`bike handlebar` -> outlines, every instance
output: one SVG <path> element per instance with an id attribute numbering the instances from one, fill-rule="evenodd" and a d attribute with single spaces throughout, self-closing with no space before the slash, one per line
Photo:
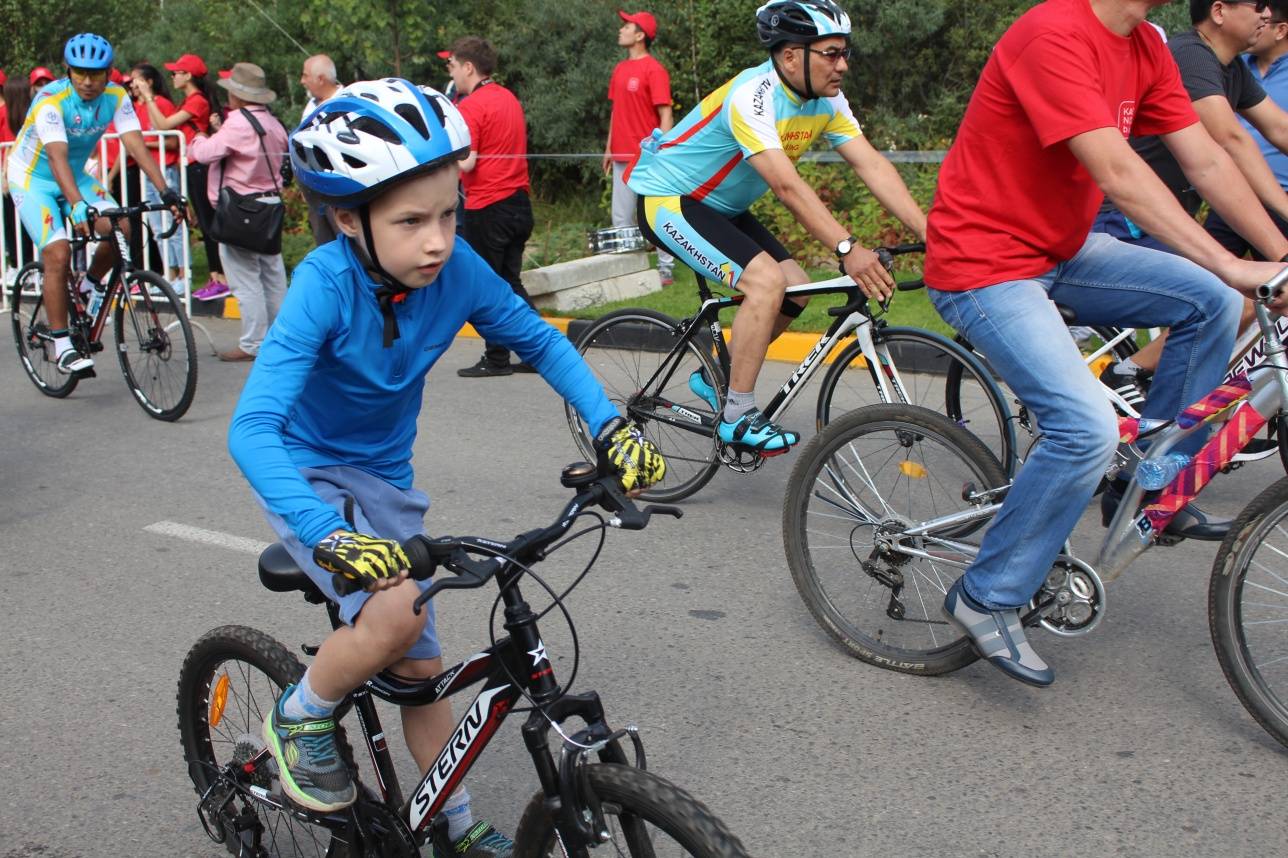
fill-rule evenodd
<path id="1" fill-rule="evenodd" d="M 886 246 L 879 246 L 872 249 L 888 272 L 894 267 L 894 257 L 914 253 L 922 253 L 926 250 L 924 242 L 917 242 Z M 866 307 L 869 299 L 861 293 L 853 300 L 841 306 L 826 309 L 829 316 L 842 317 Z M 924 280 L 919 280 L 896 284 L 898 291 L 910 291 L 925 287 Z"/>
<path id="2" fill-rule="evenodd" d="M 438 579 L 416 599 L 414 609 L 418 614 L 426 603 L 444 589 L 470 589 L 483 586 L 501 570 L 510 559 L 526 565 L 545 558 L 545 549 L 565 534 L 582 511 L 590 507 L 600 507 L 614 514 L 607 524 L 626 530 L 641 530 L 647 526 L 652 515 L 659 514 L 680 518 L 684 514 L 678 507 L 663 505 L 636 506 L 622 491 L 618 476 L 603 465 L 597 466 L 580 461 L 564 468 L 560 479 L 564 486 L 579 490 L 552 525 L 520 534 L 506 544 L 480 536 L 440 537 L 415 536 L 401 544 L 410 564 L 410 577 L 417 580 L 428 580 L 442 567 L 456 577 Z M 360 584 L 337 573 L 333 577 L 333 583 L 340 596 L 361 590 Z M 477 558 L 470 556 L 470 551 L 500 556 Z"/>
<path id="3" fill-rule="evenodd" d="M 1286 285 L 1288 285 L 1288 267 L 1285 267 L 1280 273 L 1273 278 L 1267 283 L 1257 287 L 1255 294 L 1256 298 L 1263 303 L 1268 302 Z"/>
<path id="4" fill-rule="evenodd" d="M 96 209 L 90 206 L 87 210 L 87 222 L 92 223 L 101 217 L 106 218 L 114 222 L 151 212 L 169 211 L 171 207 L 164 203 L 143 203 L 134 205 L 114 208 Z M 183 222 L 182 218 L 172 218 L 172 225 L 166 232 L 155 234 L 154 239 L 163 240 L 175 234 Z M 182 200 L 182 206 L 186 207 L 188 201 Z"/>

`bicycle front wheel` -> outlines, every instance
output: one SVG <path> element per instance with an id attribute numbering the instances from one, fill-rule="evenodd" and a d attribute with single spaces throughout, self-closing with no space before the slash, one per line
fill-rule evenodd
<path id="1" fill-rule="evenodd" d="M 605 854 L 641 858 L 673 858 L 678 855 L 699 858 L 747 858 L 748 853 L 739 839 L 706 807 L 683 790 L 648 771 L 618 764 L 593 764 L 586 768 L 587 783 L 601 803 L 611 840 L 598 846 Z M 565 847 L 550 815 L 543 793 L 538 792 L 530 801 L 522 816 L 515 837 L 515 858 L 562 858 L 570 853 Z"/>
<path id="2" fill-rule="evenodd" d="M 43 263 L 31 261 L 20 269 L 11 290 L 10 301 L 12 328 L 19 357 L 24 371 L 32 382 L 43 394 L 55 398 L 64 398 L 74 391 L 79 381 L 79 375 L 61 373 L 57 368 L 55 349 L 43 298 Z"/>
<path id="3" fill-rule="evenodd" d="M 220 837 L 231 855 L 262 855 L 298 858 L 349 855 L 349 844 L 337 838 L 333 845 L 331 829 L 308 821 L 309 815 L 292 809 L 283 796 L 275 764 L 265 751 L 261 725 L 283 689 L 303 676 L 304 666 L 281 644 L 261 632 L 241 626 L 224 626 L 208 632 L 190 649 L 181 669 L 176 701 L 183 752 L 196 792 L 201 796 L 204 820 L 214 837 Z M 265 791 L 269 801 L 251 801 L 242 793 L 230 795 L 234 790 L 223 774 L 232 764 L 240 768 L 253 760 L 256 769 L 249 774 L 250 786 Z M 346 763 L 353 769 L 352 753 L 345 741 L 342 728 L 337 728 L 337 744 Z M 234 820 L 249 810 L 258 820 L 251 827 Z"/>
<path id="4" fill-rule="evenodd" d="M 1288 479 L 1283 477 L 1256 497 L 1235 520 L 1215 559 L 1209 589 L 1209 623 L 1215 650 L 1224 674 L 1240 701 L 1257 722 L 1278 741 L 1288 747 L 1288 584 Z"/>
<path id="5" fill-rule="evenodd" d="M 977 436 L 1002 463 L 1015 462 L 1015 433 L 1011 412 L 1003 392 L 981 360 L 962 346 L 933 332 L 907 327 L 887 327 L 875 333 L 877 344 L 886 348 L 894 365 L 873 366 L 865 357 L 857 340 L 849 344 L 833 362 L 823 380 L 818 399 L 817 424 L 821 428 L 840 415 L 862 407 L 881 403 L 876 372 L 883 373 L 888 383 L 893 384 L 896 368 L 910 404 L 941 413 Z"/>
<path id="6" fill-rule="evenodd" d="M 128 275 L 125 293 L 115 298 L 113 326 L 118 358 L 126 383 L 145 412 L 156 419 L 171 422 L 184 415 L 193 401 L 197 382 L 197 354 L 192 328 L 182 303 L 168 282 L 151 272 L 139 271 Z"/>
<path id="7" fill-rule="evenodd" d="M 942 600 L 973 554 L 959 546 L 982 532 L 986 520 L 979 519 L 915 536 L 901 535 L 910 526 L 973 508 L 963 497 L 967 483 L 980 490 L 1002 486 L 1007 478 L 993 454 L 973 435 L 936 412 L 906 405 L 877 405 L 860 409 L 831 421 L 802 451 L 791 476 L 783 510 L 784 541 L 789 568 L 802 599 L 820 625 L 844 650 L 863 661 L 887 669 L 928 676 L 958 669 L 977 658 L 969 642 L 941 616 Z"/>
<path id="8" fill-rule="evenodd" d="M 719 466 L 715 444 L 715 410 L 688 388 L 689 375 L 701 369 L 719 392 L 723 389 L 722 377 L 708 346 L 710 337 L 700 332 L 677 353 L 671 353 L 679 338 L 678 323 L 665 314 L 647 309 L 629 309 L 609 313 L 592 324 L 578 339 L 576 346 L 609 398 L 627 418 L 639 423 L 645 436 L 657 446 L 668 466 L 663 480 L 642 493 L 644 500 L 675 501 L 692 495 L 710 480 Z M 594 462 L 593 434 L 571 405 L 566 405 L 568 423 L 582 455 Z"/>

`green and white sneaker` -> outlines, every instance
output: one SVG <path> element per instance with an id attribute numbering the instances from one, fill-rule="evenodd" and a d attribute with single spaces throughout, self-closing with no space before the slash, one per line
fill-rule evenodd
<path id="1" fill-rule="evenodd" d="M 296 685 L 291 685 L 282 694 L 264 722 L 263 733 L 269 751 L 277 764 L 283 792 L 292 802 L 306 809 L 327 813 L 348 807 L 356 800 L 357 790 L 348 768 L 340 757 L 335 740 L 336 722 L 334 718 L 295 721 L 284 717 L 281 712 L 282 703 L 294 692 Z"/>
<path id="2" fill-rule="evenodd" d="M 484 821 L 479 821 L 472 826 L 469 831 L 454 843 L 450 855 L 455 856 L 464 856 L 464 858 L 512 858 L 514 844 L 512 840 L 499 832 L 491 825 Z M 436 858 L 443 858 L 435 852 Z"/>

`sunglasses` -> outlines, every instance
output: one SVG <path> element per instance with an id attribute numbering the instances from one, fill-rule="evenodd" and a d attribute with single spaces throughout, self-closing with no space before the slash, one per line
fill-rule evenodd
<path id="1" fill-rule="evenodd" d="M 851 58 L 852 48 L 848 46 L 843 48 L 835 48 L 824 51 L 817 50 L 808 47 L 804 48 L 810 53 L 818 55 L 822 57 L 829 63 L 834 65 L 839 61 L 843 59 L 848 61 Z"/>
<path id="2" fill-rule="evenodd" d="M 71 76 L 75 79 L 90 82 L 99 82 L 106 81 L 109 75 L 109 71 L 104 69 L 94 70 L 71 68 L 69 70 Z"/>
<path id="3" fill-rule="evenodd" d="M 1228 5 L 1253 5 L 1255 13 L 1262 13 L 1270 6 L 1270 0 L 1223 0 Z"/>

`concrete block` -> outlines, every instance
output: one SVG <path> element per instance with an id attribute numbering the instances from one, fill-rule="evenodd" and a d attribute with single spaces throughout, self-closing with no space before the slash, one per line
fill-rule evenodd
<path id="1" fill-rule="evenodd" d="M 542 294 L 529 293 L 538 308 L 560 311 L 569 311 L 637 297 L 661 290 L 660 278 L 655 270 L 647 269 Z"/>
<path id="2" fill-rule="evenodd" d="M 601 254 L 524 271 L 521 276 L 525 288 L 531 296 L 545 295 L 648 270 L 649 266 L 648 253 L 638 252 L 614 254 Z"/>

